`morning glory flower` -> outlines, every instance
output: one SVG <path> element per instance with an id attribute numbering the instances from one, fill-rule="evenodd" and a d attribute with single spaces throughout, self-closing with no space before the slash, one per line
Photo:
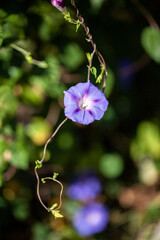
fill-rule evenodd
<path id="1" fill-rule="evenodd" d="M 90 236 L 97 233 L 102 232 L 106 227 L 108 223 L 109 219 L 109 215 L 108 210 L 105 206 L 100 203 L 93 203 L 88 205 L 80 207 L 73 218 L 73 225 L 77 232 L 82 236 Z"/>
<path id="2" fill-rule="evenodd" d="M 52 5 L 62 12 L 66 12 L 68 10 L 66 8 L 63 0 L 51 0 Z"/>
<path id="3" fill-rule="evenodd" d="M 87 125 L 91 123 L 95 120 L 100 120 L 103 116 L 108 107 L 108 102 L 103 92 L 96 87 L 89 81 L 90 82 L 83 83 L 79 83 L 75 86 L 71 87 L 68 91 L 64 91 L 64 96 L 65 116 L 67 117 L 73 121 L 84 125 Z"/>
<path id="4" fill-rule="evenodd" d="M 87 172 L 83 172 L 79 174 L 78 174 L 74 180 L 69 186 L 67 190 L 67 194 L 70 198 L 84 202 L 87 202 L 92 200 L 98 195 L 99 195 L 102 189 L 101 184 L 99 180 L 94 174 Z"/>

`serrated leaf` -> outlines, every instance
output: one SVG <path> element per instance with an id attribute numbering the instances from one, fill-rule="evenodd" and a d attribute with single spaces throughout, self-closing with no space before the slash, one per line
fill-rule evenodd
<path id="1" fill-rule="evenodd" d="M 150 27 L 146 27 L 142 32 L 141 37 L 141 41 L 142 45 L 147 53 L 149 54 L 152 59 L 158 63 L 160 63 L 160 31 L 152 28 Z"/>
<path id="2" fill-rule="evenodd" d="M 96 79 L 97 77 L 97 69 L 94 67 L 91 68 L 91 72 L 95 77 Z"/>

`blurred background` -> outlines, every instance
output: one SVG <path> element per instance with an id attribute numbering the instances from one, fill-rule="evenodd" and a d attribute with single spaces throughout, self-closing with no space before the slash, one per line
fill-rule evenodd
<path id="1" fill-rule="evenodd" d="M 86 36 L 81 26 L 76 34 L 75 26 L 66 22 L 60 12 L 51 5 L 50 1 L 34 0 L 16 0 L 0 2 L 0 188 L 0 235 L 3 240 L 79 240 L 83 239 L 92 240 L 160 240 L 160 127 L 160 80 L 160 31 L 152 29 L 145 18 L 131 1 L 125 0 L 87 0 L 75 1 L 88 26 L 98 49 L 106 61 L 108 72 L 107 86 L 105 92 L 110 104 L 108 109 L 103 118 L 88 126 L 83 126 L 68 120 L 48 147 L 44 166 L 39 171 L 40 177 L 52 176 L 53 172 L 59 172 L 58 178 L 64 185 L 63 203 L 61 212 L 65 217 L 55 220 L 53 216 L 45 211 L 38 200 L 36 194 L 36 179 L 34 173 L 35 160 L 42 158 L 43 145 L 56 127 L 64 118 L 63 91 L 74 85 L 87 79 L 87 64 L 86 52 L 92 52 L 91 45 L 85 40 Z M 41 185 L 40 191 L 43 201 L 49 206 L 58 201 L 60 187 L 56 184 L 49 181 Z M 141 2 L 159 24 L 160 22 L 159 5 L 158 1 L 141 0 Z M 72 16 L 76 19 L 75 12 L 69 1 L 65 0 L 66 5 Z M 93 64 L 99 70 L 99 64 L 95 56 Z M 97 87 L 101 87 L 92 76 L 91 80 Z"/>

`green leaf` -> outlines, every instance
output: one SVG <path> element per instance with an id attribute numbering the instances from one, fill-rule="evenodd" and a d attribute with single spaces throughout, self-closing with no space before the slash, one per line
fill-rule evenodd
<path id="1" fill-rule="evenodd" d="M 38 162 L 40 161 L 39 160 L 35 161 L 36 167 L 37 168 L 41 168 L 42 167 L 42 163 Z M 44 184 L 44 181 L 43 180 L 45 179 L 41 179 Z"/>
<path id="2" fill-rule="evenodd" d="M 88 61 L 89 63 L 91 59 L 91 54 L 90 53 L 86 53 L 86 54 Z"/>
<path id="3" fill-rule="evenodd" d="M 107 98 L 109 97 L 112 92 L 112 91 L 114 87 L 115 80 L 115 76 L 112 70 L 110 69 L 108 69 L 108 74 L 106 82 L 106 87 L 104 92 Z"/>
<path id="4" fill-rule="evenodd" d="M 83 63 L 84 59 L 84 54 L 82 50 L 79 46 L 79 45 L 75 43 L 71 43 L 69 44 L 65 47 L 64 54 L 60 56 L 60 60 L 61 60 L 63 64 L 71 70 L 75 70 L 76 69 Z"/>
<path id="5" fill-rule="evenodd" d="M 30 158 L 29 153 L 27 147 L 22 143 L 17 142 L 15 143 L 11 146 L 11 153 L 12 151 L 11 160 L 11 164 L 16 167 L 20 169 L 24 170 L 28 169 L 29 165 L 29 156 Z"/>
<path id="6" fill-rule="evenodd" d="M 95 77 L 96 79 L 97 77 L 97 69 L 94 67 L 91 68 L 91 72 Z"/>
<path id="7" fill-rule="evenodd" d="M 17 102 L 16 98 L 13 94 L 11 87 L 5 86 L 5 85 L 0 87 L 0 119 L 3 119 L 6 115 L 11 114 L 12 114 L 16 111 L 17 107 Z"/>
<path id="8" fill-rule="evenodd" d="M 54 211 L 53 209 L 52 213 L 56 220 L 58 218 L 63 218 L 63 215 L 59 213 L 59 210 Z"/>
<path id="9" fill-rule="evenodd" d="M 104 71 L 103 69 L 96 80 L 96 83 L 101 83 L 103 77 L 103 73 Z"/>
<path id="10" fill-rule="evenodd" d="M 142 32 L 141 37 L 141 41 L 142 45 L 147 53 L 149 54 L 152 59 L 158 63 L 160 63 L 160 31 L 152 28 L 150 27 L 146 27 Z"/>
<path id="11" fill-rule="evenodd" d="M 51 210 L 55 209 L 58 205 L 59 204 L 55 203 L 50 207 L 50 211 Z"/>
<path id="12" fill-rule="evenodd" d="M 45 178 L 43 178 L 41 179 L 42 183 L 46 183 Z M 36 168 L 38 168 L 37 165 Z M 41 166 L 42 166 L 42 165 L 41 164 Z"/>
<path id="13" fill-rule="evenodd" d="M 54 179 L 56 179 L 59 174 L 58 173 L 54 173 L 53 178 Z"/>
<path id="14" fill-rule="evenodd" d="M 76 28 L 76 32 L 77 32 L 81 24 L 80 22 L 77 22 Z"/>

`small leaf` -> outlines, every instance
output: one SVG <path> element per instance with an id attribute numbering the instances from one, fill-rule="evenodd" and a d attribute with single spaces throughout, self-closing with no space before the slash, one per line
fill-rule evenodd
<path id="1" fill-rule="evenodd" d="M 43 178 L 41 179 L 42 183 L 46 183 L 45 178 Z"/>
<path id="2" fill-rule="evenodd" d="M 90 53 L 86 53 L 87 58 L 90 63 L 91 58 L 91 54 Z"/>
<path id="3" fill-rule="evenodd" d="M 51 210 L 55 209 L 58 205 L 57 203 L 56 203 L 52 205 L 50 209 Z"/>
<path id="4" fill-rule="evenodd" d="M 53 209 L 52 214 L 55 218 L 55 219 L 59 218 L 63 218 L 63 215 L 59 213 L 59 210 L 54 211 Z"/>
<path id="5" fill-rule="evenodd" d="M 96 83 L 100 83 L 102 79 L 102 74 L 100 74 L 96 80 Z"/>
<path id="6" fill-rule="evenodd" d="M 96 83 L 100 83 L 101 82 L 103 77 L 104 69 L 102 69 L 101 72 L 96 80 Z"/>
<path id="7" fill-rule="evenodd" d="M 38 162 L 40 161 L 39 160 L 35 161 L 36 167 L 37 168 L 41 168 L 42 167 L 42 163 Z"/>
<path id="8" fill-rule="evenodd" d="M 96 79 L 97 77 L 97 69 L 94 67 L 91 68 L 91 72 L 95 77 Z"/>
<path id="9" fill-rule="evenodd" d="M 53 178 L 54 179 L 56 179 L 59 174 L 58 173 L 54 173 Z"/>
<path id="10" fill-rule="evenodd" d="M 78 20 L 76 27 L 76 32 L 77 32 L 81 24 Z"/>

